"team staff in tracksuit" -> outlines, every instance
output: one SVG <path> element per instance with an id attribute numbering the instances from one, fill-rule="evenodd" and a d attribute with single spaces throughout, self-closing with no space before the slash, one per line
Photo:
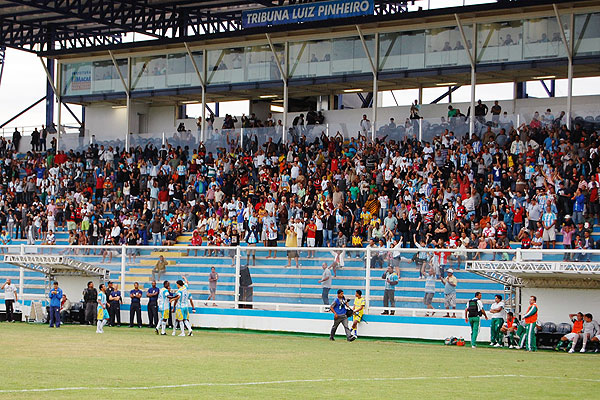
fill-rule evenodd
<path id="1" fill-rule="evenodd" d="M 536 340 L 536 324 L 538 317 L 538 308 L 536 302 L 536 296 L 530 296 L 529 302 L 529 306 L 523 318 L 524 318 L 526 327 L 525 335 L 523 335 L 521 339 L 520 348 L 524 348 L 528 351 L 537 351 Z"/>
<path id="2" fill-rule="evenodd" d="M 468 302 L 465 311 L 465 322 L 469 324 L 471 328 L 471 347 L 476 349 L 476 342 L 479 331 L 480 323 L 480 318 L 482 314 L 487 320 L 488 318 L 483 306 L 481 299 L 482 297 L 481 292 L 476 292 L 475 297 Z"/>

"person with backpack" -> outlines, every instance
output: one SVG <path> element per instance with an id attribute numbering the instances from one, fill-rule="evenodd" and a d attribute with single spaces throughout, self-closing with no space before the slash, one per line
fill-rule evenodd
<path id="1" fill-rule="evenodd" d="M 465 322 L 469 324 L 471 328 L 471 347 L 476 349 L 476 342 L 479 331 L 480 323 L 480 318 L 482 314 L 487 321 L 488 318 L 483 306 L 481 299 L 482 297 L 481 292 L 476 292 L 474 298 L 468 301 L 467 306 L 465 310 Z"/>
<path id="2" fill-rule="evenodd" d="M 395 309 L 395 287 L 398 283 L 399 279 L 398 275 L 394 271 L 392 266 L 389 266 L 382 276 L 382 279 L 385 279 L 383 302 L 384 307 L 392 306 L 390 307 Z M 396 310 L 387 310 L 387 309 L 382 312 L 382 315 L 394 315 Z"/>

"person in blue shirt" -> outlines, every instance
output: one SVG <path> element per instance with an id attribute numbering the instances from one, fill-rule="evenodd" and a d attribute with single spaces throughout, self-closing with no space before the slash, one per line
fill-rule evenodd
<path id="1" fill-rule="evenodd" d="M 55 326 L 58 328 L 60 327 L 60 309 L 63 292 L 59 287 L 56 281 L 53 283 L 53 287 L 50 291 L 49 296 L 50 301 L 49 314 L 49 321 L 50 319 L 49 327 L 52 328 Z"/>
<path id="2" fill-rule="evenodd" d="M 109 309 L 110 319 L 109 326 L 121 325 L 120 305 L 122 304 L 122 299 L 121 292 L 114 286 L 113 282 L 109 282 L 108 285 L 107 292 L 109 304 Z"/>
<path id="3" fill-rule="evenodd" d="M 334 313 L 334 322 L 330 334 L 330 341 L 335 341 L 334 337 L 338 327 L 341 323 L 343 327 L 344 327 L 347 339 L 350 342 L 354 341 L 357 337 L 353 336 L 348 326 L 347 310 L 352 308 L 348 306 L 342 289 L 337 290 L 337 297 L 331 305 L 330 307 L 332 312 Z"/>
<path id="4" fill-rule="evenodd" d="M 134 282 L 134 288 L 130 292 L 131 303 L 130 306 L 130 322 L 129 327 L 134 327 L 134 316 L 138 317 L 137 318 L 137 325 L 140 329 L 142 324 L 141 311 L 141 302 L 142 292 L 139 288 L 139 282 Z"/>
<path id="5" fill-rule="evenodd" d="M 155 326 L 159 323 L 158 314 L 158 299 L 159 289 L 156 285 L 156 281 L 154 279 L 151 284 L 153 285 L 147 291 L 148 303 L 147 310 L 148 314 L 149 326 Z"/>

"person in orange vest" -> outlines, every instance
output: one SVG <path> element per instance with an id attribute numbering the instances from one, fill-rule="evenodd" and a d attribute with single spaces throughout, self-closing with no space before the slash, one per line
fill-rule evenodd
<path id="1" fill-rule="evenodd" d="M 537 351 L 536 340 L 536 324 L 538 316 L 538 308 L 536 302 L 536 296 L 530 296 L 529 302 L 529 306 L 524 316 L 526 327 L 526 333 L 522 336 L 520 346 L 521 349 L 525 348 L 528 351 Z"/>
<path id="2" fill-rule="evenodd" d="M 555 348 L 556 351 L 560 350 L 564 346 L 566 350 L 571 347 L 571 344 L 576 336 L 583 331 L 583 313 L 579 312 L 576 314 L 570 314 L 569 318 L 573 323 L 572 331 L 566 335 L 562 336 Z"/>
<path id="3" fill-rule="evenodd" d="M 508 336 L 509 349 L 517 348 L 515 337 L 515 335 L 519 336 L 518 335 L 519 328 L 523 329 L 520 325 L 518 320 L 511 311 L 507 313 L 507 318 L 503 325 L 501 329 L 501 334 Z"/>

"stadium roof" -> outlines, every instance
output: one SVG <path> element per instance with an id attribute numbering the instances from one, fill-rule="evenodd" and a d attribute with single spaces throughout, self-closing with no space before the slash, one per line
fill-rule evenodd
<path id="1" fill-rule="evenodd" d="M 57 56 L 77 52 L 85 52 L 106 48 L 134 47 L 197 41 L 212 38 L 232 37 L 260 33 L 324 27 L 322 23 L 310 23 L 263 28 L 242 29 L 242 11 L 251 9 L 322 1 L 318 0 L 136 0 L 129 1 L 115 0 L 0 0 L 0 46 L 5 46 L 49 56 Z M 409 4 L 414 5 L 415 1 L 401 0 L 375 0 L 375 13 L 371 16 L 346 18 L 327 22 L 327 28 L 334 26 L 395 20 L 406 17 L 413 17 L 468 11 L 478 11 L 569 2 L 565 0 L 497 0 L 497 3 L 477 5 L 452 9 L 419 10 L 407 13 Z M 416 1 L 427 5 L 426 1 Z"/>

